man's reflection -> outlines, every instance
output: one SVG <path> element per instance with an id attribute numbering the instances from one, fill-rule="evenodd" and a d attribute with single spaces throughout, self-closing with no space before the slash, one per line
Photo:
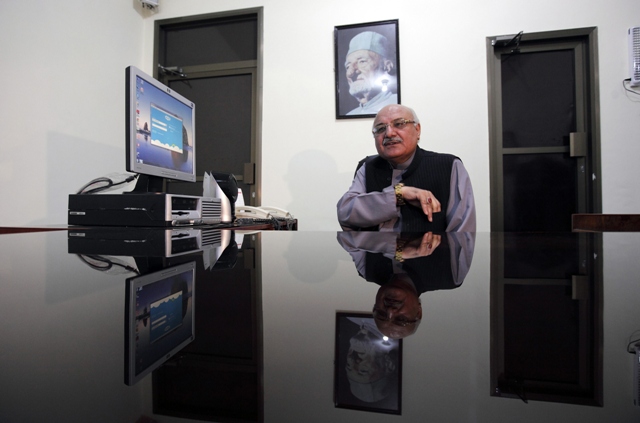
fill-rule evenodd
<path id="1" fill-rule="evenodd" d="M 419 325 L 422 318 L 422 307 L 419 295 L 413 283 L 406 273 L 399 273 L 393 275 L 389 282 L 382 284 L 377 293 L 373 310 L 373 317 L 380 331 L 388 337 L 396 339 L 403 338 L 414 333 Z"/>
<path id="2" fill-rule="evenodd" d="M 373 308 L 373 317 L 381 333 L 391 338 L 397 339 L 412 335 L 417 329 L 422 318 L 422 306 L 419 297 L 424 292 L 436 290 L 457 288 L 461 285 L 469 270 L 472 259 L 475 242 L 475 234 L 450 232 L 441 235 L 432 233 L 421 233 L 349 232 L 340 232 L 338 236 L 338 243 L 351 255 L 359 275 L 368 281 L 374 282 L 380 285 Z"/>

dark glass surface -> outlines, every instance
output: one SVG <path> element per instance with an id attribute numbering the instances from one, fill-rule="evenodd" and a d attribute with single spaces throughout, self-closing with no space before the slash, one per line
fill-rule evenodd
<path id="1" fill-rule="evenodd" d="M 550 232 L 571 230 L 571 214 L 577 212 L 577 196 L 575 183 L 576 175 L 576 161 L 567 154 L 513 154 L 503 156 L 504 194 L 504 231 L 541 231 Z M 568 183 L 558 183 L 564 180 Z"/>
<path id="2" fill-rule="evenodd" d="M 252 121 L 252 74 L 191 79 L 187 83 L 178 80 L 170 83 L 170 87 L 191 99 L 199 106 L 196 113 L 197 136 L 196 141 L 196 169 L 199 176 L 207 172 L 218 172 L 231 173 L 238 176 L 244 176 L 244 163 L 251 163 L 251 126 L 247 123 Z M 169 192 L 197 195 L 202 195 L 202 185 L 176 182 L 170 182 Z M 248 185 L 239 180 L 239 186 L 247 196 L 251 191 Z"/>
<path id="3" fill-rule="evenodd" d="M 202 22 L 195 26 L 191 26 L 187 23 L 169 25 L 163 26 L 165 39 L 164 66 L 179 66 L 179 67 L 220 63 L 251 60 L 257 60 L 257 15 L 250 15 L 216 19 Z M 208 49 L 203 49 L 203 46 L 213 46 Z"/>
<path id="4" fill-rule="evenodd" d="M 502 106 L 503 148 L 528 147 L 553 147 L 569 145 L 569 133 L 575 131 L 576 124 L 575 97 L 575 70 L 573 49 L 543 52 L 525 53 L 503 56 L 501 69 L 502 81 Z"/>
<path id="5" fill-rule="evenodd" d="M 505 286 L 505 330 L 506 347 L 505 356 L 505 366 L 507 377 L 523 380 L 544 380 L 560 384 L 578 383 L 579 377 L 580 352 L 578 347 L 578 302 L 573 300 L 566 286 L 556 285 L 537 286 L 512 284 Z M 532 330 L 522 330 L 528 327 Z"/>
<path id="6" fill-rule="evenodd" d="M 405 262 L 393 261 L 397 241 L 394 234 L 346 234 L 330 232 L 289 232 L 235 233 L 218 247 L 208 246 L 178 255 L 159 253 L 172 243 L 161 236 L 137 237 L 137 258 L 118 254 L 117 241 L 105 244 L 88 230 L 81 238 L 92 242 L 73 242 L 66 231 L 8 234 L 0 235 L 0 422 L 137 422 L 143 415 L 158 422 L 221 421 L 305 422 L 418 422 L 423 421 L 640 422 L 640 408 L 633 405 L 633 355 L 627 352 L 628 341 L 640 338 L 640 286 L 638 282 L 640 233 L 519 235 L 486 233 L 450 235 L 427 239 L 431 246 L 427 256 L 408 258 L 422 236 L 404 237 Z M 410 276 L 421 300 L 422 320 L 414 333 L 401 340 L 400 388 L 390 393 L 401 407 L 400 415 L 388 414 L 360 390 L 345 400 L 355 408 L 335 407 L 334 386 L 336 370 L 336 317 L 339 312 L 370 313 L 378 292 L 401 273 Z M 126 278 L 191 260 L 196 262 L 195 314 L 197 339 L 153 373 L 131 387 L 124 383 Z M 576 273 L 586 277 L 585 291 L 563 282 L 544 283 L 538 278 L 569 279 Z M 501 386 L 503 396 L 496 396 L 492 386 Z M 515 277 L 533 279 L 529 283 L 514 282 Z M 80 258 L 83 248 L 92 252 Z M 575 398 L 587 395 L 582 404 Z M 155 239 L 152 247 L 144 239 Z"/>
<path id="7" fill-rule="evenodd" d="M 536 233 L 504 233 L 504 278 L 517 279 L 566 279 L 568 275 L 579 274 L 583 271 L 580 259 L 581 240 L 572 232 L 552 234 Z M 553 248 L 549 248 L 549 243 L 553 243 Z"/>

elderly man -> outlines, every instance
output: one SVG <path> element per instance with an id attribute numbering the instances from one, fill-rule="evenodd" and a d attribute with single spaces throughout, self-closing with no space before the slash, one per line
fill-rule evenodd
<path id="1" fill-rule="evenodd" d="M 379 111 L 374 121 L 372 130 L 378 155 L 366 157 L 359 164 L 352 185 L 337 204 L 338 220 L 344 230 L 372 230 L 414 232 L 476 231 L 475 205 L 471 183 L 467 172 L 459 158 L 451 155 L 431 152 L 418 147 L 421 131 L 421 127 L 417 116 L 411 108 L 397 104 L 386 106 Z"/>
<path id="2" fill-rule="evenodd" d="M 394 64 L 389 58 L 389 44 L 387 38 L 380 34 L 372 31 L 365 31 L 353 37 L 349 45 L 345 63 L 346 75 L 349 86 L 349 93 L 359 101 L 360 105 L 346 115 L 372 114 L 376 113 L 385 105 L 398 103 L 397 94 L 394 93 L 396 79 L 390 75 L 394 68 Z"/>

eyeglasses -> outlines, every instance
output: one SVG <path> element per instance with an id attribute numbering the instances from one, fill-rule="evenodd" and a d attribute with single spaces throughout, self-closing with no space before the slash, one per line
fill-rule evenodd
<path id="1" fill-rule="evenodd" d="M 415 124 L 416 122 L 412 120 L 402 119 L 397 119 L 388 124 L 380 124 L 372 128 L 372 133 L 376 136 L 384 134 L 387 130 L 387 126 L 391 126 L 395 129 L 399 130 L 403 129 L 406 125 L 410 123 Z"/>
<path id="2" fill-rule="evenodd" d="M 397 316 L 393 319 L 390 319 L 385 311 L 381 310 L 374 306 L 373 311 L 373 315 L 374 319 L 379 321 L 386 322 L 390 322 L 396 326 L 405 327 L 409 326 L 418 322 L 421 319 L 415 319 L 411 320 L 403 316 Z"/>

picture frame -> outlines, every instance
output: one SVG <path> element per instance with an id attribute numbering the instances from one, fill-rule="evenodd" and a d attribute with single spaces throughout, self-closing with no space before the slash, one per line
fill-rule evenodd
<path id="1" fill-rule="evenodd" d="M 357 312 L 336 312 L 335 356 L 334 365 L 334 399 L 335 407 L 364 411 L 401 415 L 402 340 L 385 338 L 378 330 L 371 313 Z"/>
<path id="2" fill-rule="evenodd" d="M 383 21 L 337 26 L 334 29 L 336 119 L 368 118 L 374 117 L 381 108 L 388 104 L 400 104 L 400 94 L 399 23 L 397 19 Z"/>

